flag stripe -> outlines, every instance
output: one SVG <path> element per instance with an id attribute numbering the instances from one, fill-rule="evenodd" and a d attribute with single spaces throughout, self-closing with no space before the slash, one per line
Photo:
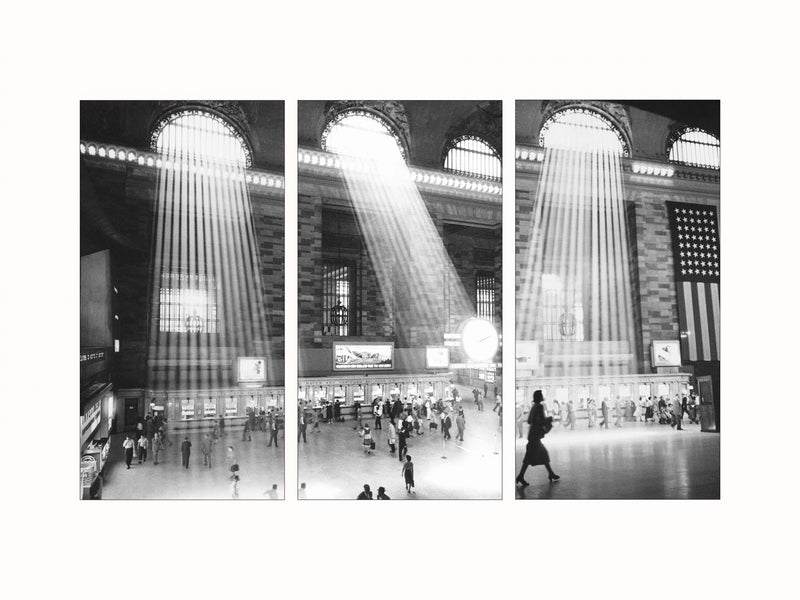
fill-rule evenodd
<path id="1" fill-rule="evenodd" d="M 720 313 L 719 285 L 716 283 L 711 283 L 712 295 L 712 300 L 711 304 L 713 313 L 713 322 L 715 326 L 716 358 L 715 356 L 716 361 L 721 359 L 721 353 L 720 334 L 721 330 Z"/>
<path id="2" fill-rule="evenodd" d="M 718 360 L 718 354 L 716 340 L 716 332 L 718 329 L 718 325 L 715 320 L 712 305 L 713 291 L 712 284 L 704 284 L 706 299 L 704 307 L 706 315 L 706 321 L 709 327 L 709 360 Z"/>
<path id="3" fill-rule="evenodd" d="M 695 288 L 696 299 L 695 312 L 698 317 L 699 340 L 701 347 L 698 353 L 702 360 L 711 360 L 710 355 L 711 355 L 710 348 L 708 315 L 706 297 L 706 288 L 704 283 L 696 283 Z"/>
<path id="4" fill-rule="evenodd" d="M 684 296 L 684 301 L 686 308 L 684 315 L 686 321 L 685 325 L 688 335 L 689 351 L 688 356 L 689 360 L 694 361 L 698 360 L 697 353 L 697 347 L 695 325 L 692 292 L 691 290 L 692 286 L 691 282 L 682 282 L 682 292 Z"/>
<path id="5" fill-rule="evenodd" d="M 684 290 L 685 283 L 677 282 L 679 283 L 677 291 L 679 326 L 679 335 L 680 341 L 682 362 L 688 359 L 690 353 L 689 348 L 689 337 L 686 333 L 688 328 L 685 316 L 687 313 Z"/>

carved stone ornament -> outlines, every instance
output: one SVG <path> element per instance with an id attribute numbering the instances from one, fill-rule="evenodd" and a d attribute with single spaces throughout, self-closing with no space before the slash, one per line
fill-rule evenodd
<path id="1" fill-rule="evenodd" d="M 632 138 L 629 109 L 624 105 L 605 101 L 583 100 L 548 100 L 542 102 L 542 126 L 558 112 L 567 108 L 585 108 L 596 112 L 610 121 L 613 126 L 620 132 L 626 156 L 630 151 Z"/>
<path id="2" fill-rule="evenodd" d="M 325 104 L 324 127 L 328 128 L 331 122 L 343 113 L 355 111 L 362 111 L 370 113 L 383 119 L 398 139 L 402 147 L 401 151 L 404 157 L 408 156 L 410 133 L 410 128 L 407 113 L 403 105 L 396 101 L 360 101 L 349 100 L 345 101 L 330 101 Z M 325 131 L 319 139 L 326 139 Z"/>
<path id="3" fill-rule="evenodd" d="M 446 144 L 442 156 L 444 161 L 448 150 L 452 147 L 452 142 L 463 136 L 472 136 L 485 140 L 496 152 L 498 157 L 502 159 L 502 103 L 498 101 L 488 101 L 477 104 L 474 111 L 469 114 L 466 118 L 449 129 L 446 136 Z"/>

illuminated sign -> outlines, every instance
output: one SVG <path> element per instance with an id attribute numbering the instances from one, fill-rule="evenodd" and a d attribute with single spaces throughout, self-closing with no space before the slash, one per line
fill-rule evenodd
<path id="1" fill-rule="evenodd" d="M 88 406 L 81 417 L 81 444 L 84 444 L 88 438 L 92 435 L 100 423 L 101 417 L 101 398 L 97 398 L 90 406 Z"/>
<path id="2" fill-rule="evenodd" d="M 385 371 L 394 369 L 393 359 L 394 347 L 393 343 L 333 343 L 333 371 L 353 371 L 360 370 Z"/>
<path id="3" fill-rule="evenodd" d="M 448 347 L 442 346 L 426 346 L 426 369 L 449 369 L 450 365 L 450 352 Z"/>
<path id="4" fill-rule="evenodd" d="M 95 350 L 97 351 L 85 352 L 80 353 L 80 363 L 91 363 L 99 361 L 105 359 L 105 350 Z"/>
<path id="5" fill-rule="evenodd" d="M 266 383 L 266 357 L 238 357 L 237 381 L 241 383 Z"/>

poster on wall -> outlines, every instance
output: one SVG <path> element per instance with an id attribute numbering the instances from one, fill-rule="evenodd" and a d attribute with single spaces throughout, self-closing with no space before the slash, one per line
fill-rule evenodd
<path id="1" fill-rule="evenodd" d="M 394 343 L 333 343 L 333 371 L 340 371 L 371 370 L 378 371 L 393 370 L 393 365 Z"/>
<path id="2" fill-rule="evenodd" d="M 426 369 L 432 370 L 439 369 L 449 369 L 450 363 L 450 357 L 449 348 L 444 346 L 426 346 Z"/>
<path id="3" fill-rule="evenodd" d="M 237 380 L 240 383 L 266 383 L 266 357 L 238 357 Z"/>

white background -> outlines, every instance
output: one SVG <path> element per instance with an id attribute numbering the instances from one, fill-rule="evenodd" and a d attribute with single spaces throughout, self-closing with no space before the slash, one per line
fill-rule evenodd
<path id="1" fill-rule="evenodd" d="M 261 597 L 389 598 L 402 597 L 774 598 L 790 596 L 795 567 L 797 528 L 796 364 L 797 188 L 796 24 L 777 2 L 763 1 L 743 9 L 701 2 L 393 2 L 165 2 L 7 3 L 3 9 L 0 150 L 2 154 L 0 331 L 3 472 L 2 584 L 4 597 L 190 598 Z M 514 100 L 551 98 L 722 99 L 723 367 L 722 501 L 574 501 L 514 502 L 512 435 L 504 441 L 504 501 L 487 502 L 367 503 L 337 502 L 78 502 L 76 447 L 78 431 L 79 99 L 188 99 L 286 99 L 287 257 L 295 247 L 296 101 L 302 99 L 375 98 L 504 100 L 504 316 L 506 341 L 513 339 L 514 211 Z M 287 263 L 286 323 L 296 323 L 296 264 Z M 287 390 L 295 389 L 295 328 L 287 327 Z M 286 487 L 290 497 L 296 483 L 294 454 L 288 451 Z M 513 403 L 510 371 L 506 370 L 505 399 Z M 504 364 L 513 365 L 513 346 L 504 346 Z M 513 410 L 506 410 L 506 431 L 512 431 Z"/>

